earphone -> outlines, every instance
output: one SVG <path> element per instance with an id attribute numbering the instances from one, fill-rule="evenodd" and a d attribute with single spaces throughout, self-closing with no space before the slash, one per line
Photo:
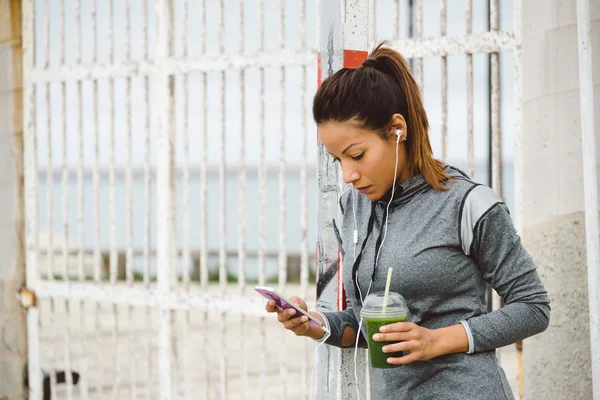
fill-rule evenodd
<path id="1" fill-rule="evenodd" d="M 386 208 L 386 214 L 389 215 L 389 208 L 394 198 L 395 188 L 397 176 L 398 158 L 398 148 L 402 133 L 402 129 L 393 129 L 397 137 L 396 144 L 395 161 L 394 176 L 391 196 Z M 358 399 L 360 400 L 360 395 L 358 382 L 357 365 L 357 353 L 358 343 L 362 327 L 363 319 L 361 316 L 359 326 L 356 336 L 354 360 L 355 384 Z M 354 234 L 353 247 L 354 259 L 356 263 L 356 248 L 358 232 L 357 230 L 356 207 L 356 199 L 355 190 L 352 190 L 353 200 L 354 222 Z M 387 234 L 387 228 L 389 220 L 389 216 L 386 220 L 384 230 L 384 235 L 375 259 L 374 269 L 377 266 L 381 250 L 385 241 Z M 372 279 L 370 283 L 365 297 L 363 298 L 360 289 L 360 285 L 358 285 L 358 274 L 356 274 L 356 286 L 358 289 L 362 304 L 369 294 L 373 281 Z"/>

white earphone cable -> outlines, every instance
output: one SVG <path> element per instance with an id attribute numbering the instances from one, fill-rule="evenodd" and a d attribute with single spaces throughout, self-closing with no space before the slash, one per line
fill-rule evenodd
<path id="1" fill-rule="evenodd" d="M 394 198 L 396 180 L 397 178 L 398 154 L 398 149 L 400 138 L 402 131 L 396 130 L 395 132 L 397 136 L 395 161 L 394 176 L 391 196 L 386 209 L 387 218 L 384 229 L 384 235 L 376 257 L 374 268 L 376 267 L 378 262 L 380 253 L 386 238 L 387 232 L 387 227 L 389 219 L 389 208 Z M 357 364 L 357 352 L 360 333 L 362 328 L 363 318 L 360 316 L 359 327 L 356 336 L 354 358 L 354 362 L 355 384 L 358 400 L 360 400 L 360 394 L 358 381 Z M 355 226 L 354 237 L 355 237 L 354 244 L 354 260 L 356 263 L 357 224 L 356 217 L 356 211 L 355 196 L 354 199 L 354 205 L 353 209 L 354 213 L 354 222 Z M 373 281 L 371 280 L 365 297 L 363 299 L 358 280 L 358 274 L 356 274 L 356 287 L 358 288 L 360 297 L 363 304 L 371 289 Z M 352 192 L 353 196 L 354 192 Z"/>

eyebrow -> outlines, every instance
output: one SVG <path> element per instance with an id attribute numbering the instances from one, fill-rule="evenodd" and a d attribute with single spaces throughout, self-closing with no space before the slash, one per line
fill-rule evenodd
<path id="1" fill-rule="evenodd" d="M 350 149 L 352 147 L 359 144 L 363 143 L 364 142 L 359 142 L 357 143 L 356 143 L 349 145 L 346 149 L 342 151 L 342 155 L 346 153 L 346 151 Z"/>

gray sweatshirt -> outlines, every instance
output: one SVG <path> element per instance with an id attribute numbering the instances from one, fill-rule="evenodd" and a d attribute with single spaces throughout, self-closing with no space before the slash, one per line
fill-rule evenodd
<path id="1" fill-rule="evenodd" d="M 512 392 L 495 354 L 495 349 L 521 340 L 546 330 L 549 322 L 549 300 L 532 261 L 516 233 L 506 205 L 490 188 L 473 182 L 460 170 L 448 166 L 445 171 L 456 180 L 446 183 L 450 190 L 443 192 L 434 191 L 420 174 L 398 186 L 390 207 L 387 237 L 382 246 L 370 293 L 384 290 L 388 267 L 393 267 L 393 276 L 390 289 L 403 295 L 410 309 L 410 321 L 429 329 L 436 329 L 462 323 L 467 333 L 469 344 L 469 352 L 442 356 L 426 361 L 418 361 L 391 369 L 370 369 L 372 400 L 400 399 L 421 400 L 441 399 L 448 400 L 498 400 L 513 399 Z M 346 311 L 322 313 L 331 332 L 326 344 L 340 347 L 342 331 L 349 325 L 358 331 L 361 303 L 358 299 L 352 277 L 354 259 L 353 236 L 355 207 L 358 231 L 356 255 L 360 260 L 355 273 L 364 298 L 373 274 L 375 252 L 389 196 L 374 203 L 356 191 L 354 195 L 347 193 L 339 200 L 344 217 L 339 238 L 344 262 L 343 279 L 348 301 Z M 501 309 L 488 313 L 485 301 L 486 282 L 491 284 L 505 302 Z M 363 322 L 360 346 L 365 347 L 366 328 Z M 371 233 L 367 235 L 372 212 L 373 220 Z"/>

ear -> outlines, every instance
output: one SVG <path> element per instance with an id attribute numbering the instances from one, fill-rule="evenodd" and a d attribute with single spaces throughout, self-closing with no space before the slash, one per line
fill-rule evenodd
<path id="1" fill-rule="evenodd" d="M 398 113 L 392 114 L 391 125 L 391 138 L 394 142 L 398 139 L 395 133 L 397 129 L 398 130 L 402 131 L 400 138 L 400 142 L 406 140 L 407 136 L 407 125 L 405 120 L 403 116 Z"/>

